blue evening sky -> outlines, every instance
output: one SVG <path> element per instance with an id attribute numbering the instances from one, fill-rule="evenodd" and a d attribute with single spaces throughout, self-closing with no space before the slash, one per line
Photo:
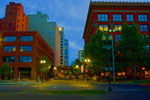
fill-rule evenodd
<path id="1" fill-rule="evenodd" d="M 90 0 L 0 0 L 0 18 L 4 17 L 5 13 L 6 4 L 9 4 L 9 2 L 13 2 L 20 3 L 23 5 L 25 13 L 28 15 L 29 14 L 34 14 L 38 11 L 40 11 L 44 14 L 48 14 L 49 18 L 49 21 L 56 22 L 59 28 L 60 27 L 64 27 L 65 34 L 65 38 L 69 40 L 69 58 L 70 65 L 77 57 L 78 59 L 78 50 L 79 50 L 83 49 L 84 43 L 83 38 L 82 40 L 84 28 L 87 16 Z M 94 1 L 133 1 L 131 2 L 140 1 L 150 1 L 150 0 L 91 0 Z"/>

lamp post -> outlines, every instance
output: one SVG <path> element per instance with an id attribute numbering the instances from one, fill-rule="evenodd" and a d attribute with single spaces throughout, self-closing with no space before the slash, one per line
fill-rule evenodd
<path id="1" fill-rule="evenodd" d="M 89 59 L 85 59 L 84 62 L 85 62 L 84 69 L 84 80 L 85 78 L 85 70 L 87 63 L 91 62 L 91 60 Z"/>
<path id="2" fill-rule="evenodd" d="M 115 68 L 114 55 L 114 48 L 113 37 L 111 41 L 112 41 L 112 61 L 113 73 L 113 82 L 115 82 Z M 112 29 L 112 24 L 110 24 L 111 29 L 109 29 L 109 33 L 110 31 L 112 38 L 113 36 L 113 32 L 115 32 L 115 29 Z"/>
<path id="3" fill-rule="evenodd" d="M 104 34 L 102 37 L 102 41 L 104 41 L 104 43 L 103 48 L 106 49 L 106 55 L 105 53 L 106 57 L 106 67 L 107 67 L 109 72 L 108 83 L 108 91 L 112 91 L 111 84 L 110 75 L 110 71 L 109 58 L 109 50 L 113 47 L 109 44 L 111 44 L 110 41 L 112 40 L 112 36 L 110 34 L 109 37 L 106 37 Z"/>
<path id="4" fill-rule="evenodd" d="M 48 80 L 50 80 L 50 74 L 51 64 L 48 68 Z"/>
<path id="5" fill-rule="evenodd" d="M 42 72 L 42 84 L 44 81 L 43 82 L 44 74 L 44 68 L 43 65 L 41 69 L 40 69 Z M 40 62 L 41 64 L 45 64 L 47 62 L 45 60 L 41 60 Z"/>
<path id="6" fill-rule="evenodd" d="M 55 66 L 53 72 L 54 70 L 54 81 L 55 79 L 55 72 L 56 68 Z"/>

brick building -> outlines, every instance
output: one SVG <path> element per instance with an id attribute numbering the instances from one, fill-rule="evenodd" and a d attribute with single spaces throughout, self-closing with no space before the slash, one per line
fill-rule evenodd
<path id="1" fill-rule="evenodd" d="M 39 34 L 38 32 L 31 32 L 26 31 L 22 32 L 5 32 L 1 33 L 1 36 L 3 40 L 1 45 L 0 46 L 0 67 L 3 63 L 7 63 L 12 67 L 13 71 L 13 78 L 18 78 L 19 76 L 19 72 L 20 72 L 21 79 L 22 78 L 36 79 L 36 77 L 38 70 L 38 65 L 40 62 L 41 57 L 45 55 L 50 59 L 53 64 L 54 64 L 54 53 L 53 51 L 43 39 Z"/>
<path id="2" fill-rule="evenodd" d="M 84 32 L 83 38 L 85 43 L 89 42 L 92 35 L 99 29 L 105 32 L 108 32 L 109 29 L 114 29 L 117 31 L 113 34 L 113 37 L 117 43 L 121 36 L 120 30 L 121 32 L 122 26 L 125 22 L 129 24 L 130 25 L 134 23 L 139 27 L 139 31 L 143 34 L 148 33 L 150 36 L 150 1 L 149 3 L 147 2 L 98 2 L 94 1 L 96 2 L 90 2 L 90 4 L 87 18 L 85 27 Z M 111 27 L 112 24 L 112 28 Z"/>
<path id="3" fill-rule="evenodd" d="M 35 80 L 39 73 L 39 69 L 38 66 L 40 62 L 41 57 L 45 55 L 49 58 L 53 65 L 54 65 L 54 52 L 52 49 L 45 40 L 41 37 L 39 33 L 35 31 L 28 31 L 28 27 L 29 21 L 28 17 L 26 15 L 23 10 L 23 6 L 19 3 L 10 2 L 9 5 L 6 6 L 6 13 L 4 18 L 2 19 L 0 19 L 0 66 L 5 63 L 8 63 L 11 67 L 13 73 L 12 74 L 13 78 L 17 79 L 20 75 L 20 78 L 26 78 L 30 79 Z"/>
<path id="4" fill-rule="evenodd" d="M 113 32 L 112 36 L 116 44 L 118 43 L 118 42 L 121 38 L 121 32 L 123 24 L 126 23 L 130 26 L 131 24 L 135 23 L 139 29 L 139 32 L 143 35 L 147 33 L 149 36 L 150 34 L 150 2 L 96 2 L 98 1 L 92 2 L 91 0 L 89 8 L 86 22 L 83 36 L 84 42 L 85 44 L 89 42 L 92 35 L 99 29 L 102 31 L 107 32 L 108 32 L 109 29 L 115 29 L 115 32 Z M 146 74 L 150 76 L 150 71 L 145 72 L 145 76 Z M 150 50 L 150 46 L 148 44 L 147 48 Z M 121 75 L 125 75 L 124 73 Z M 127 72 L 130 73 L 132 72 Z"/>
<path id="5" fill-rule="evenodd" d="M 27 16 L 26 15 L 23 10 L 23 6 L 21 4 L 17 4 L 13 2 L 10 2 L 9 5 L 6 5 L 6 9 L 5 16 L 3 19 L 0 19 L 0 31 L 28 31 L 28 26 L 29 20 Z"/>

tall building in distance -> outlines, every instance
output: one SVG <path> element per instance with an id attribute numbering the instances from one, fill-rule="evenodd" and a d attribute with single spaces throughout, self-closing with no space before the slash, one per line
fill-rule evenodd
<path id="1" fill-rule="evenodd" d="M 48 15 L 46 14 L 42 14 L 41 12 L 37 12 L 37 14 L 32 14 L 28 15 L 29 19 L 29 31 L 35 31 L 39 32 L 39 33 L 48 44 L 52 49 L 54 51 L 55 61 L 55 66 L 60 66 L 60 35 L 56 22 L 49 22 L 47 21 L 48 17 Z"/>
<path id="2" fill-rule="evenodd" d="M 67 39 L 65 39 L 64 42 L 64 66 L 69 66 L 69 49 L 68 51 L 69 47 L 69 44 Z"/>
<path id="3" fill-rule="evenodd" d="M 28 26 L 29 20 L 27 16 L 26 15 L 23 10 L 23 6 L 19 3 L 10 2 L 9 5 L 6 5 L 6 9 L 5 16 L 3 19 L 0 19 L 0 31 L 28 31 Z"/>
<path id="4" fill-rule="evenodd" d="M 64 66 L 64 28 L 63 27 L 59 27 L 59 30 L 58 28 L 60 35 L 60 65 L 63 66 Z"/>
<path id="5" fill-rule="evenodd" d="M 78 57 L 81 63 L 82 61 L 83 63 L 84 57 L 84 50 L 79 50 L 78 53 Z"/>

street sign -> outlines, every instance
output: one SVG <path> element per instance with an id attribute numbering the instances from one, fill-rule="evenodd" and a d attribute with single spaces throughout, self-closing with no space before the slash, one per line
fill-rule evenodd
<path id="1" fill-rule="evenodd" d="M 109 49 L 113 48 L 111 47 L 113 46 L 102 46 L 102 48 Z"/>
<path id="2" fill-rule="evenodd" d="M 44 71 L 44 68 L 40 68 L 41 71 Z"/>
<path id="3" fill-rule="evenodd" d="M 110 68 L 110 72 L 111 71 L 114 69 L 111 67 L 106 67 L 104 69 L 105 71 L 109 71 L 109 69 L 107 68 Z"/>

